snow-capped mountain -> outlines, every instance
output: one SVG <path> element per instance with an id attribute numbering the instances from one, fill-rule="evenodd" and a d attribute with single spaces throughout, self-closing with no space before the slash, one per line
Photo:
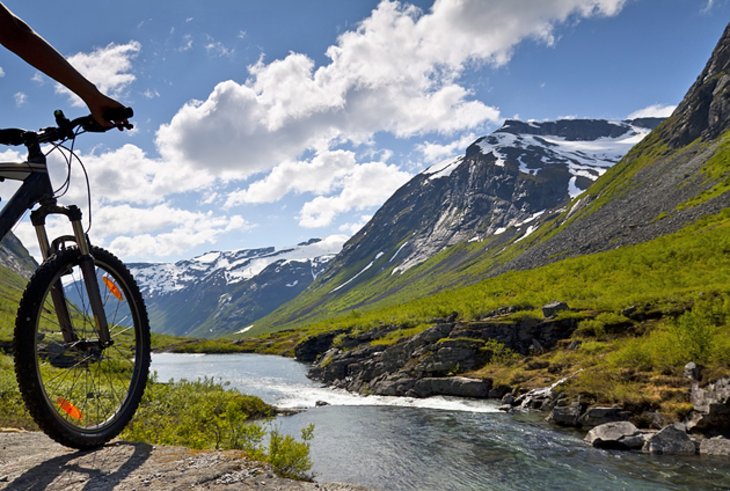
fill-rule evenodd
<path id="1" fill-rule="evenodd" d="M 138 263 L 130 265 L 130 270 L 136 279 L 147 305 L 153 331 L 171 334 L 213 337 L 243 330 L 254 321 L 295 296 L 310 284 L 342 247 L 345 237 L 329 237 L 325 240 L 313 239 L 291 248 L 277 250 L 272 247 L 232 251 L 213 251 L 194 258 L 173 263 L 151 264 Z"/>
<path id="2" fill-rule="evenodd" d="M 402 273 L 433 256 L 446 247 L 460 242 L 479 241 L 517 228 L 525 236 L 532 231 L 531 223 L 547 212 L 560 208 L 585 190 L 661 122 L 659 118 L 643 118 L 634 120 L 614 121 L 587 119 L 571 119 L 543 122 L 525 122 L 508 119 L 501 128 L 471 144 L 463 155 L 429 167 L 403 186 L 388 200 L 365 227 L 346 243 L 341 254 L 333 261 L 322 279 L 326 280 L 346 268 L 352 268 L 354 274 L 330 288 L 333 293 L 344 290 L 389 268 L 395 274 Z"/>

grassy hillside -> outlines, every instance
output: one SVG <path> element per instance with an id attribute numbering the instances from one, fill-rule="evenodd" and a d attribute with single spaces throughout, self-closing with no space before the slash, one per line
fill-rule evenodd
<path id="1" fill-rule="evenodd" d="M 389 323 L 411 327 L 456 312 L 462 321 L 476 320 L 490 312 L 506 306 L 517 307 L 526 313 L 534 312 L 544 304 L 554 300 L 566 301 L 573 309 L 603 312 L 617 312 L 630 307 L 651 311 L 671 311 L 684 310 L 703 294 L 730 294 L 730 208 L 706 218 L 673 234 L 644 243 L 595 254 L 566 259 L 533 270 L 513 271 L 468 286 L 450 289 L 413 299 L 394 294 L 378 303 L 335 315 L 322 314 L 311 321 L 293 325 L 296 337 L 304 337 L 310 333 L 347 328 L 366 329 Z"/>
<path id="2" fill-rule="evenodd" d="M 479 312 L 506 305 L 524 303 L 534 305 L 542 300 L 562 296 L 588 308 L 615 308 L 619 299 L 606 303 L 603 299 L 611 297 L 611 286 L 626 280 L 655 296 L 677 295 L 671 276 L 689 265 L 662 252 L 676 242 L 676 254 L 681 255 L 685 243 L 695 231 L 710 234 L 722 216 L 697 222 L 699 217 L 726 209 L 730 196 L 730 131 L 711 142 L 696 141 L 679 149 L 670 149 L 659 135 L 672 120 L 667 120 L 581 196 L 558 214 L 545 220 L 535 232 L 525 237 L 513 229 L 480 242 L 465 243 L 448 248 L 426 262 L 403 273 L 394 273 L 387 254 L 376 260 L 373 267 L 360 277 L 361 283 L 350 290 L 334 291 L 365 268 L 368 260 L 346 267 L 325 282 L 316 282 L 298 297 L 257 322 L 246 335 L 255 336 L 275 331 L 319 324 L 339 325 L 344 317 L 373 312 L 372 318 L 382 321 L 412 317 L 413 305 L 432 314 L 455 310 L 470 318 Z M 560 263 L 554 267 L 540 267 L 564 258 L 581 254 L 580 250 L 607 251 L 623 246 L 628 249 L 614 254 L 631 257 L 638 253 L 652 265 L 628 265 L 629 259 L 598 255 Z M 474 298 L 473 291 L 491 290 L 490 286 L 523 280 L 529 289 L 513 296 L 486 294 L 478 301 L 452 302 L 452 298 Z M 573 285 L 591 285 L 597 300 L 595 305 L 571 291 Z M 614 264 L 614 271 L 604 271 L 593 262 L 624 261 L 628 269 L 622 264 Z M 704 243 L 696 243 L 697 256 L 713 256 L 717 251 L 703 251 Z M 668 176 L 661 191 L 648 189 L 660 179 L 655 176 Z M 552 276 L 551 291 L 541 287 L 543 274 Z M 694 271 L 688 268 L 682 281 L 690 281 Z M 575 281 L 576 269 L 586 268 Z M 670 232 L 677 233 L 667 240 L 661 237 Z M 594 230 L 607 236 L 593 238 Z M 366 277 L 370 272 L 381 269 L 381 273 Z M 485 280 L 500 273 L 505 273 L 503 277 Z M 532 272 L 514 273 L 529 268 Z M 622 301 L 632 303 L 628 296 Z M 594 227 L 586 232 L 585 225 Z"/>

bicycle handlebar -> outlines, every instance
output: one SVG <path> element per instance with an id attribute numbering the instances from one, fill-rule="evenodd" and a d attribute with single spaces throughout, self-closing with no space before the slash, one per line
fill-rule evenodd
<path id="1" fill-rule="evenodd" d="M 0 144 L 13 146 L 24 145 L 35 142 L 40 143 L 48 143 L 73 138 L 75 134 L 75 129 L 79 127 L 87 132 L 105 132 L 113 128 L 124 129 L 132 129 L 134 125 L 127 123 L 117 123 L 107 127 L 100 125 L 91 115 L 79 117 L 72 120 L 67 119 L 61 110 L 56 110 L 54 114 L 57 126 L 44 128 L 36 132 L 16 128 L 0 129 Z M 125 107 L 120 110 L 109 110 L 104 113 L 104 117 L 109 121 L 116 120 L 126 120 L 134 115 L 132 107 Z"/>

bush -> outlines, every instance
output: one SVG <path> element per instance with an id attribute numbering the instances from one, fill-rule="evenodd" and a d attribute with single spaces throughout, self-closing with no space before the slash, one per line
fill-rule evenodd
<path id="1" fill-rule="evenodd" d="M 270 435 L 268 460 L 278 475 L 285 477 L 300 479 L 308 479 L 312 477 L 308 473 L 312 467 L 312 463 L 309 455 L 310 451 L 310 441 L 313 437 L 314 425 L 311 424 L 301 430 L 301 442 L 289 435 L 283 435 L 277 429 L 271 430 Z"/>
<path id="2" fill-rule="evenodd" d="M 644 336 L 626 341 L 620 349 L 610 357 L 609 361 L 614 365 L 644 370 L 655 368 L 666 372 L 679 373 L 685 364 L 691 361 L 703 365 L 721 364 L 727 366 L 730 361 L 730 342 L 727 338 L 730 330 L 730 295 L 697 300 L 692 309 L 679 316 L 675 321 L 659 326 Z"/>

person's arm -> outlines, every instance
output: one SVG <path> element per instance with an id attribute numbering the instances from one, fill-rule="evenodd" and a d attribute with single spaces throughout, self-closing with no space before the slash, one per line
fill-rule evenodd
<path id="1" fill-rule="evenodd" d="M 121 103 L 101 93 L 96 86 L 79 73 L 72 65 L 47 42 L 0 2 L 0 43 L 31 65 L 63 85 L 80 97 L 86 104 L 97 122 L 105 126 L 111 126 L 104 116 L 105 111 L 117 109 L 124 107 Z M 112 121 L 117 123 L 126 121 Z"/>

